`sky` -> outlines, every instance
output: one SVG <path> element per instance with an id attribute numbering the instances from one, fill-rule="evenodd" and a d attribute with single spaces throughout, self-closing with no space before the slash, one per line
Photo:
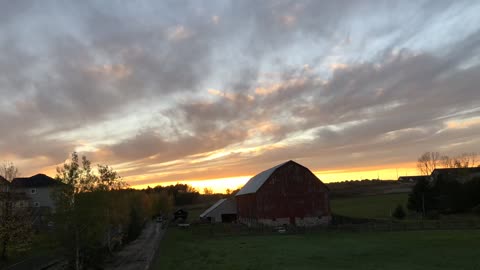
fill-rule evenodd
<path id="1" fill-rule="evenodd" d="M 424 151 L 437 151 L 450 155 L 480 150 L 480 1 L 290 1 L 286 0 L 126 1 L 0 1 L 0 160 L 13 162 L 24 176 L 41 172 L 54 176 L 56 167 L 64 163 L 75 150 L 95 163 L 108 164 L 118 171 L 133 188 L 180 182 L 219 190 L 238 187 L 255 174 L 287 160 L 294 160 L 306 166 L 325 182 L 369 178 L 394 179 L 399 175 L 416 174 L 415 161 Z"/>

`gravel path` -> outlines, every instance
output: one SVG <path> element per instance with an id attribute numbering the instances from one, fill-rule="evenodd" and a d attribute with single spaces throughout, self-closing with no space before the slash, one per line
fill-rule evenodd
<path id="1" fill-rule="evenodd" d="M 165 232 L 165 229 L 161 229 L 161 223 L 149 222 L 144 229 L 139 237 L 113 256 L 113 258 L 106 264 L 105 269 L 117 269 L 132 270 L 143 269 L 147 270 L 149 267 L 159 243 Z"/>

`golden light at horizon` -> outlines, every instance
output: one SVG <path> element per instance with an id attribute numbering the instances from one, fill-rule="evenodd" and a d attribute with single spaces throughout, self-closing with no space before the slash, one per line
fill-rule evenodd
<path id="1" fill-rule="evenodd" d="M 378 178 L 382 180 L 396 180 L 399 176 L 410 175 L 417 175 L 418 173 L 414 163 L 407 163 L 405 164 L 396 164 L 397 166 L 393 165 L 394 169 L 390 166 L 387 168 L 368 168 L 364 169 L 360 168 L 355 168 L 348 170 L 313 171 L 314 174 L 325 183 L 349 180 L 376 179 Z M 131 188 L 141 189 L 149 187 L 147 186 L 153 187 L 158 185 L 163 186 L 174 185 L 178 183 L 183 184 L 187 184 L 195 188 L 200 192 L 203 193 L 204 188 L 212 189 L 216 193 L 225 193 L 226 189 L 234 190 L 242 187 L 253 175 L 248 176 L 238 176 L 212 179 L 202 180 L 186 180 L 162 182 L 153 182 L 148 184 L 134 185 L 132 184 Z"/>

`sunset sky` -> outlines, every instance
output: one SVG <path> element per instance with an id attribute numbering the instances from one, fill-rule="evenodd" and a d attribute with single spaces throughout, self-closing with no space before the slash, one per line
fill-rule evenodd
<path id="1" fill-rule="evenodd" d="M 54 176 L 56 166 L 63 163 L 73 150 L 85 155 L 93 162 L 112 165 L 134 188 L 186 181 L 199 188 L 210 187 L 217 191 L 239 187 L 254 174 L 288 160 L 293 160 L 308 167 L 323 181 L 371 178 L 394 179 L 399 175 L 416 174 L 415 161 L 424 151 L 437 151 L 451 155 L 480 150 L 480 1 L 319 1 L 256 0 L 182 1 L 2 1 L 0 8 L 0 160 L 13 161 L 25 176 L 41 172 Z"/>

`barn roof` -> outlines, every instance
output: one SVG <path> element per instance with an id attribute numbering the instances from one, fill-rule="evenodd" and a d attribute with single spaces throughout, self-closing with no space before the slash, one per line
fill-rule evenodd
<path id="1" fill-rule="evenodd" d="M 225 199 L 221 199 L 214 204 L 206 210 L 201 214 L 200 213 L 200 218 L 202 218 L 206 216 L 212 211 L 218 207 L 220 205 L 228 199 L 223 198 Z"/>
<path id="2" fill-rule="evenodd" d="M 290 161 L 285 162 L 275 166 L 256 175 L 249 180 L 245 185 L 235 196 L 249 194 L 257 192 L 257 191 L 278 168 L 284 165 L 289 162 L 294 162 L 290 160 Z"/>

